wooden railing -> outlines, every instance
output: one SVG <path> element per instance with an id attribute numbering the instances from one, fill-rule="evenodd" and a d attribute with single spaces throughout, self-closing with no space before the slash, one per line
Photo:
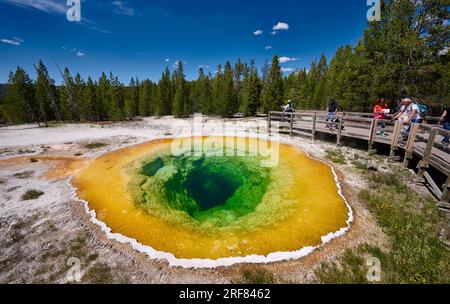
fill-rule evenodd
<path id="1" fill-rule="evenodd" d="M 333 122 L 327 121 L 327 116 L 325 112 L 305 111 L 292 113 L 270 112 L 268 116 L 269 131 L 273 126 L 273 122 L 278 122 L 280 128 L 279 132 L 293 136 L 302 136 L 311 137 L 314 141 L 319 133 L 332 134 L 336 137 L 336 144 L 341 145 L 344 137 L 349 138 L 354 138 L 367 141 L 369 154 L 377 153 L 374 147 L 376 143 L 390 145 L 390 160 L 401 160 L 397 153 L 400 148 L 406 152 L 403 161 L 404 166 L 408 167 L 411 160 L 415 154 L 421 159 L 418 168 L 417 178 L 422 181 L 426 180 L 431 187 L 433 192 L 442 202 L 442 207 L 450 210 L 450 154 L 447 149 L 441 142 L 444 136 L 450 136 L 450 131 L 442 129 L 436 124 L 429 123 L 440 119 L 436 117 L 427 117 L 423 124 L 405 124 L 388 119 L 384 120 L 375 119 L 373 113 L 361 113 L 349 112 L 336 114 Z M 442 187 L 438 187 L 427 171 L 430 167 L 434 167 L 446 176 L 447 180 Z"/>

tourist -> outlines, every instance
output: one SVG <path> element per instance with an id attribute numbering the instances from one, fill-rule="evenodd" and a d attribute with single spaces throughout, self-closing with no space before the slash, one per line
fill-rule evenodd
<path id="1" fill-rule="evenodd" d="M 450 107 L 447 107 L 440 119 L 439 124 L 442 124 L 445 130 L 450 130 Z M 448 147 L 450 143 L 450 138 L 449 136 L 445 136 L 442 142 L 442 144 L 446 147 Z"/>
<path id="2" fill-rule="evenodd" d="M 406 125 L 403 131 L 402 140 L 405 141 L 407 140 L 411 128 L 410 123 L 420 123 L 422 120 L 419 107 L 416 103 L 413 102 L 411 98 L 402 98 L 402 106 L 399 112 L 393 119 L 401 122 Z"/>
<path id="3" fill-rule="evenodd" d="M 337 113 L 339 109 L 339 105 L 338 104 L 335 100 L 331 100 L 327 108 L 327 116 L 326 120 L 327 122 L 326 127 L 330 129 L 330 131 L 333 131 L 334 127 L 333 123 L 335 114 Z"/>
<path id="4" fill-rule="evenodd" d="M 390 110 L 389 110 L 384 98 L 381 99 L 380 98 L 374 108 L 374 119 L 379 120 L 381 120 L 381 130 L 377 135 L 385 136 L 385 132 L 386 124 L 385 120 L 387 119 L 387 114 L 389 114 Z"/>
<path id="5" fill-rule="evenodd" d="M 288 113 L 293 113 L 294 111 L 293 104 L 292 106 L 292 101 L 290 100 L 288 100 L 288 104 L 287 105 L 282 107 L 283 111 L 283 112 Z"/>

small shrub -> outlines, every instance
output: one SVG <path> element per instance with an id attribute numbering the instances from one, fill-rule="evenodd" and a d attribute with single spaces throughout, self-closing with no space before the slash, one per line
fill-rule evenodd
<path id="1" fill-rule="evenodd" d="M 36 163 L 40 161 L 36 158 L 30 158 L 30 162 L 32 163 Z"/>
<path id="2" fill-rule="evenodd" d="M 22 196 L 22 200 L 25 201 L 30 200 L 34 200 L 38 198 L 43 195 L 44 195 L 44 192 L 36 190 L 29 190 L 24 194 Z"/>
<path id="3" fill-rule="evenodd" d="M 105 263 L 103 263 L 97 262 L 89 269 L 83 277 L 83 281 L 93 284 L 113 284 L 114 282 L 114 278 L 112 274 L 111 268 Z"/>
<path id="4" fill-rule="evenodd" d="M 256 269 L 248 268 L 243 270 L 242 274 L 242 278 L 237 280 L 233 280 L 232 283 L 237 284 L 275 284 L 275 279 L 272 273 L 271 273 L 264 269 Z"/>
<path id="5" fill-rule="evenodd" d="M 87 149 L 97 149 L 102 148 L 108 145 L 104 143 L 89 143 L 91 144 L 86 144 L 83 146 Z"/>
<path id="6" fill-rule="evenodd" d="M 326 158 L 328 159 L 334 163 L 339 164 L 346 164 L 346 159 L 345 157 L 340 150 L 333 150 L 329 149 L 327 150 L 326 151 Z"/>
<path id="7" fill-rule="evenodd" d="M 34 175 L 35 171 L 23 171 L 25 172 L 21 172 L 14 174 L 14 177 L 21 179 L 26 179 L 32 177 Z"/>

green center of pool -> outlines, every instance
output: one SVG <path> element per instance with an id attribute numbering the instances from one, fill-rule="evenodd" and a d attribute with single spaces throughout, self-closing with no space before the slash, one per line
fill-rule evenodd
<path id="1" fill-rule="evenodd" d="M 167 156 L 159 156 L 153 159 L 144 162 L 141 169 L 138 173 L 139 177 L 135 193 L 135 199 L 140 207 L 153 214 L 163 215 L 166 219 L 172 221 L 176 212 L 183 212 L 193 219 L 202 223 L 207 222 L 219 227 L 227 226 L 241 217 L 253 212 L 262 199 L 269 183 L 270 170 L 261 166 L 261 159 L 257 157 L 203 157 L 183 156 L 179 157 Z"/>

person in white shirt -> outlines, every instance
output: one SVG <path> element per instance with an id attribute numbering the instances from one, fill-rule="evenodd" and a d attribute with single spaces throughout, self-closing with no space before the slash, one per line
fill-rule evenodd
<path id="1" fill-rule="evenodd" d="M 410 123 L 419 123 L 422 119 L 420 112 L 419 106 L 415 103 L 409 98 L 405 98 L 403 99 L 402 100 L 402 106 L 399 112 L 394 118 L 394 120 L 398 120 L 405 124 Z"/>
<path id="2" fill-rule="evenodd" d="M 287 105 L 282 107 L 283 112 L 288 113 L 292 113 L 294 111 L 293 107 L 292 102 L 291 100 L 288 100 L 288 104 Z"/>
<path id="3" fill-rule="evenodd" d="M 412 101 L 413 100 L 409 98 L 405 98 L 403 99 L 402 100 L 402 106 L 399 112 L 393 119 L 401 122 L 405 124 L 407 124 L 404 129 L 403 132 L 404 132 L 402 138 L 403 140 L 407 140 L 410 130 L 411 126 L 408 124 L 413 123 L 420 123 L 422 122 L 422 118 L 420 114 L 420 110 L 418 105 Z"/>

